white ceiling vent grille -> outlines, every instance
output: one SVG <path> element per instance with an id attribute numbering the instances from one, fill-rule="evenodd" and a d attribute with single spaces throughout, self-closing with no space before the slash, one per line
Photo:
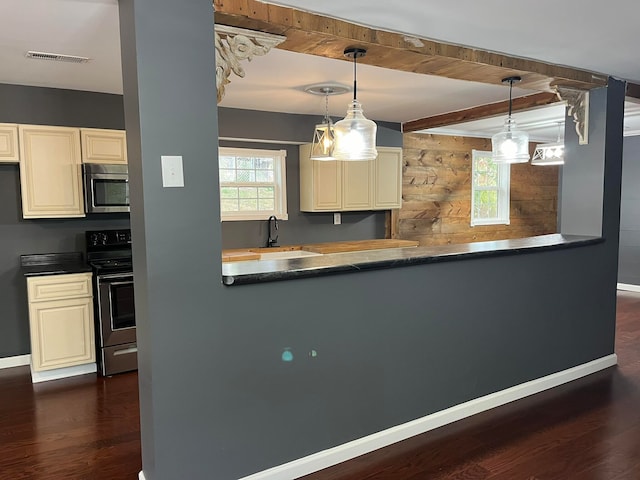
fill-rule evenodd
<path id="1" fill-rule="evenodd" d="M 62 62 L 77 63 L 87 63 L 90 59 L 87 57 L 69 55 L 44 52 L 32 51 L 28 51 L 25 57 L 38 60 L 46 60 Z"/>

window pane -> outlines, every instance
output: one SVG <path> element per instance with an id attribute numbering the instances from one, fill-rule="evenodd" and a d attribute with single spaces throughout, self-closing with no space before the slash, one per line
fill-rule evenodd
<path id="1" fill-rule="evenodd" d="M 239 209 L 239 205 L 237 200 L 233 199 L 222 199 L 221 202 L 221 211 L 224 212 L 229 212 L 238 211 Z"/>
<path id="2" fill-rule="evenodd" d="M 236 178 L 235 170 L 220 169 L 220 182 L 233 182 L 237 179 Z"/>
<path id="3" fill-rule="evenodd" d="M 475 185 L 483 187 L 483 186 L 487 186 L 488 183 L 487 174 L 483 172 L 476 172 Z"/>
<path id="4" fill-rule="evenodd" d="M 474 217 L 480 219 L 496 218 L 498 215 L 498 205 L 497 201 L 498 199 L 496 191 L 481 191 L 475 193 Z"/>
<path id="5" fill-rule="evenodd" d="M 270 170 L 256 170 L 256 176 L 255 178 L 257 182 L 273 182 L 274 180 L 274 172 Z"/>
<path id="6" fill-rule="evenodd" d="M 253 187 L 241 187 L 237 190 L 239 190 L 239 197 L 242 199 L 250 198 L 255 199 L 257 198 L 257 188 Z"/>
<path id="7" fill-rule="evenodd" d="M 255 163 L 254 158 L 248 158 L 240 157 L 238 158 L 237 159 L 237 168 L 240 169 L 254 169 L 255 167 Z"/>
<path id="8" fill-rule="evenodd" d="M 271 158 L 257 158 L 256 160 L 256 164 L 255 168 L 260 169 L 273 170 L 274 166 L 273 159 Z"/>
<path id="9" fill-rule="evenodd" d="M 274 201 L 273 199 L 261 199 L 257 202 L 259 202 L 259 210 L 262 211 L 271 211 L 275 210 Z"/>
<path id="10" fill-rule="evenodd" d="M 220 192 L 221 199 L 222 198 L 237 198 L 238 196 L 238 188 L 234 187 L 221 187 Z"/>
<path id="11" fill-rule="evenodd" d="M 487 187 L 488 186 L 492 186 L 497 187 L 498 173 L 497 165 L 493 164 L 493 162 L 492 161 L 492 166 L 488 170 L 486 174 Z"/>
<path id="12" fill-rule="evenodd" d="M 235 169 L 235 157 L 226 156 L 222 156 L 220 157 L 219 158 L 219 168 L 234 169 Z"/>
<path id="13" fill-rule="evenodd" d="M 256 180 L 256 175 L 255 177 L 256 172 L 253 170 L 237 170 L 237 181 L 240 182 L 255 182 Z"/>
<path id="14" fill-rule="evenodd" d="M 254 211 L 258 210 L 257 205 L 257 199 L 241 199 L 239 203 L 240 203 L 240 211 Z"/>
<path id="15" fill-rule="evenodd" d="M 262 187 L 258 188 L 258 197 L 261 198 L 274 198 L 275 196 L 275 191 L 274 187 Z"/>

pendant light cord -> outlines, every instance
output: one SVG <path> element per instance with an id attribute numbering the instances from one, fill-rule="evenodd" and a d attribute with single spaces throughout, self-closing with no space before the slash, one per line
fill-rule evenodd
<path id="1" fill-rule="evenodd" d="M 357 54 L 354 54 L 353 60 L 354 64 L 354 100 L 358 99 L 357 98 L 357 73 L 356 64 Z"/>
<path id="2" fill-rule="evenodd" d="M 327 91 L 325 91 L 325 121 L 328 125 L 330 118 L 329 120 L 328 108 L 328 104 L 329 92 Z"/>
<path id="3" fill-rule="evenodd" d="M 509 82 L 510 86 L 509 95 L 509 110 L 508 117 L 511 118 L 512 112 L 512 94 L 513 80 L 512 78 Z"/>

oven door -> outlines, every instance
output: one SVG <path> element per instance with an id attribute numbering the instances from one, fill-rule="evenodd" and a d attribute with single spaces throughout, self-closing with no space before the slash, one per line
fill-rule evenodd
<path id="1" fill-rule="evenodd" d="M 100 275 L 96 276 L 97 290 L 97 315 L 100 347 L 105 347 L 135 342 L 136 338 L 133 277 L 133 273 L 117 273 L 113 274 Z"/>

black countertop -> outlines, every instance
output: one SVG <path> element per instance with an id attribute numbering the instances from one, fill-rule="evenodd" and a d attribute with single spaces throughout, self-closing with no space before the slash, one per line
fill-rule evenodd
<path id="1" fill-rule="evenodd" d="M 92 272 L 91 267 L 85 263 L 81 252 L 70 252 L 66 253 L 32 254 L 20 256 L 21 266 L 21 270 L 25 277 L 34 276 L 81 273 Z"/>
<path id="2" fill-rule="evenodd" d="M 604 242 L 602 237 L 550 234 L 540 236 L 515 239 L 429 247 L 396 248 L 324 255 L 290 259 L 226 262 L 222 264 L 222 280 L 224 285 L 231 286 L 253 283 L 284 280 L 371 269 L 378 269 L 472 258 L 512 255 L 528 252 L 572 248 Z"/>

